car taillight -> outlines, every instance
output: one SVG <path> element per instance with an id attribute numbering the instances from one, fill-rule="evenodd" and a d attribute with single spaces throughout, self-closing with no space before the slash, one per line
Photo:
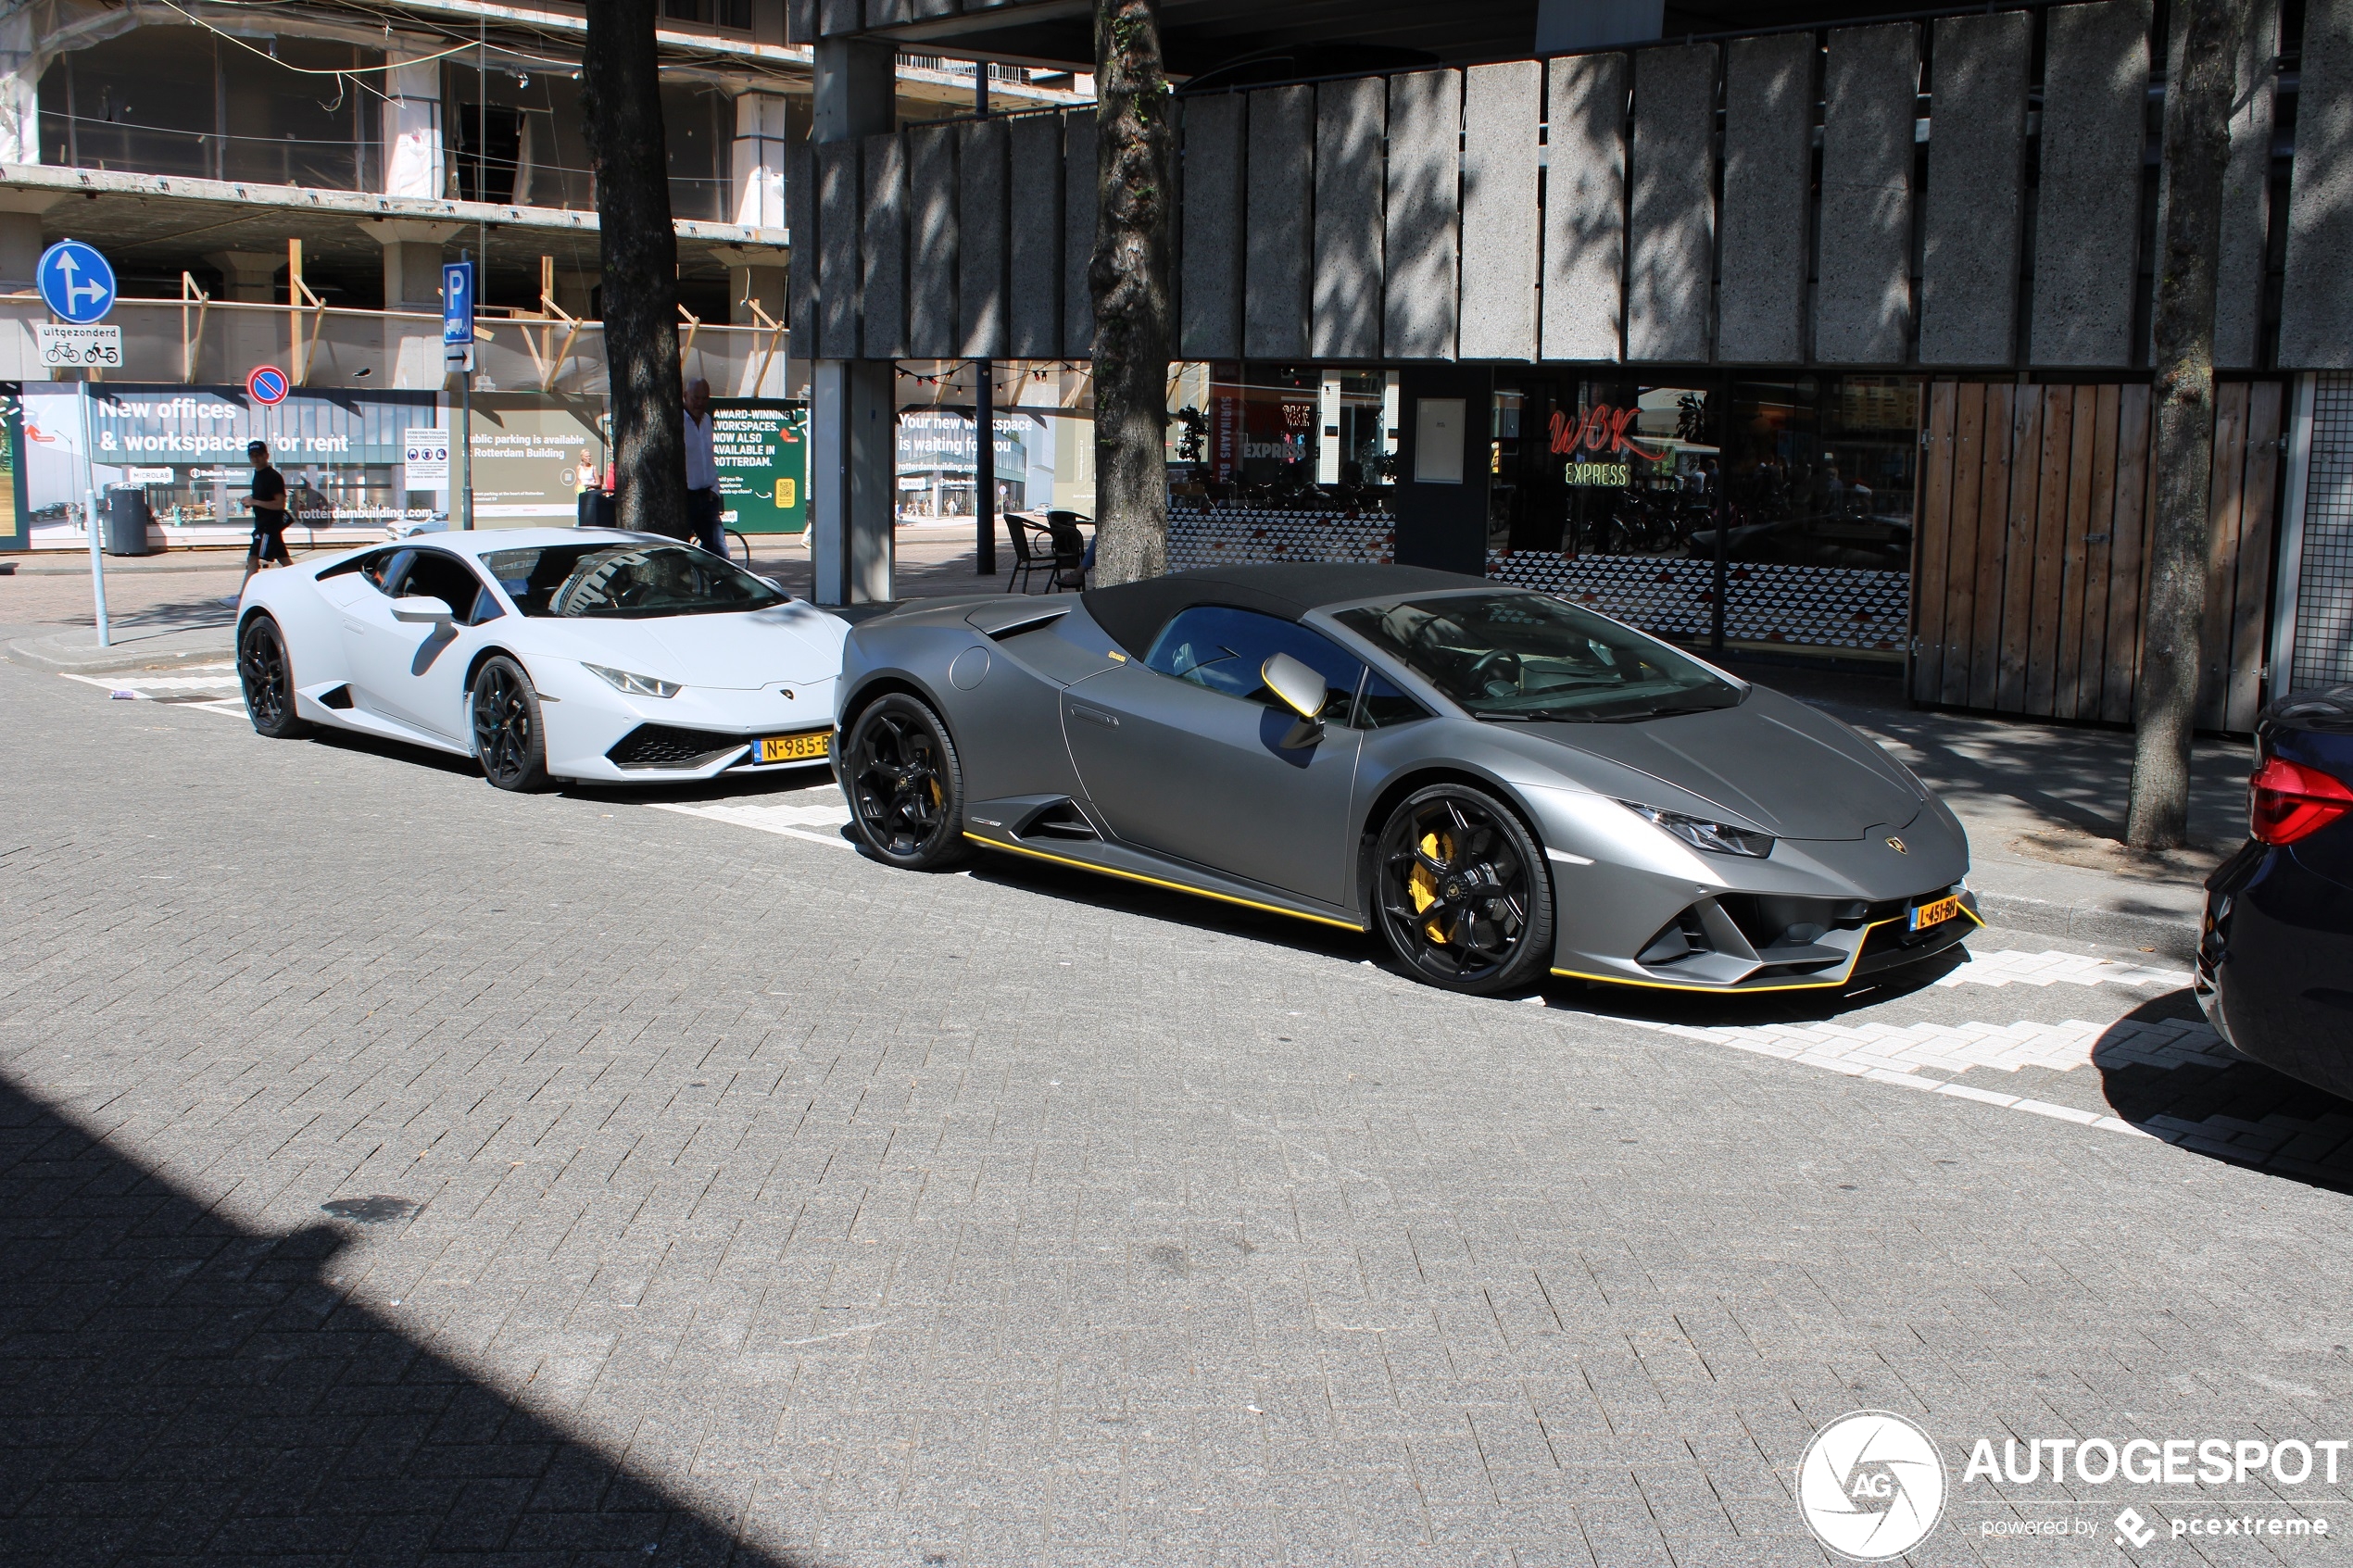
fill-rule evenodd
<path id="1" fill-rule="evenodd" d="M 2275 757 L 2265 762 L 2250 780 L 2250 826 L 2254 838 L 2270 845 L 2287 845 L 2301 840 L 2353 810 L 2353 791 L 2337 779 L 2309 767 Z"/>

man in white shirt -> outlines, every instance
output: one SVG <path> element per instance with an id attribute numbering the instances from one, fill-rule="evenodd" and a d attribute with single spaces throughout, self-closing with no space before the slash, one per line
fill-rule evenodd
<path id="1" fill-rule="evenodd" d="M 714 426 L 709 409 L 711 389 L 707 381 L 698 377 L 684 388 L 684 444 L 689 537 L 707 550 L 724 557 L 727 552 L 722 522 L 722 507 L 717 489 L 712 433 Z"/>

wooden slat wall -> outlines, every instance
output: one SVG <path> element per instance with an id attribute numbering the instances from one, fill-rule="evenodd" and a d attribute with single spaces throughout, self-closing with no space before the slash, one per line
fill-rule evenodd
<path id="1" fill-rule="evenodd" d="M 2027 386 L 1938 381 L 1923 402 L 1924 457 L 1914 559 L 1915 632 L 1912 691 L 1915 701 L 2080 721 L 2129 723 L 2141 651 L 2141 611 L 2153 496 L 2149 388 L 2117 384 Z M 2203 728 L 2246 732 L 2259 711 L 2283 409 L 2280 383 L 2219 384 L 2213 483 L 2213 546 L 2208 576 L 2208 667 L 2197 723 Z"/>

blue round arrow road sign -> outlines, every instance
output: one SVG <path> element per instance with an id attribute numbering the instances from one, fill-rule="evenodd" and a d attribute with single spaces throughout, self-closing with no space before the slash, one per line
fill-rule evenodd
<path id="1" fill-rule="evenodd" d="M 69 324 L 91 324 L 104 320 L 116 298 L 116 280 L 109 263 L 96 249 L 80 241 L 66 238 L 51 245 L 41 257 L 35 271 L 40 296 L 58 319 Z"/>
<path id="2" fill-rule="evenodd" d="M 263 365 L 253 370 L 247 379 L 246 387 L 250 395 L 258 402 L 266 406 L 274 406 L 283 402 L 288 395 L 291 385 L 285 372 L 273 366 Z"/>

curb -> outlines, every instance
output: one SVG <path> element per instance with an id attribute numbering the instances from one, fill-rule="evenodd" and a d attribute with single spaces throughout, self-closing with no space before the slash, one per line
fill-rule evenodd
<path id="1" fill-rule="evenodd" d="M 59 647 L 52 638 L 26 638 L 7 645 L 7 655 L 14 662 L 62 673 L 104 674 L 171 668 L 195 660 L 221 659 L 233 655 L 235 644 L 233 626 L 203 629 L 219 634 L 189 642 L 198 634 L 194 632 L 170 633 L 171 646 L 123 644 L 109 647 Z"/>
<path id="2" fill-rule="evenodd" d="M 2083 905 L 2070 905 L 1977 890 L 1980 912 L 1987 923 L 2017 930 L 2103 944 L 2149 949 L 2159 955 L 2189 965 L 2196 960 L 2200 933 L 2197 921 L 2186 917 L 2138 914 Z"/>

